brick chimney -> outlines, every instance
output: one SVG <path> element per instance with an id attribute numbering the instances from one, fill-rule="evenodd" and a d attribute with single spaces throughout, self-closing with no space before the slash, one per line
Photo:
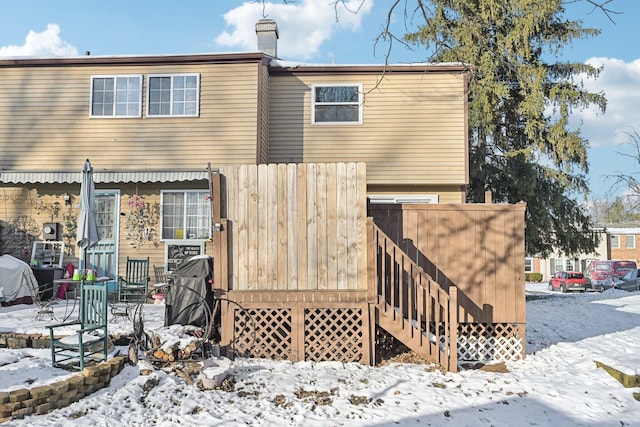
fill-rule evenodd
<path id="1" fill-rule="evenodd" d="M 277 42 L 279 35 L 276 22 L 272 19 L 261 19 L 255 26 L 258 42 L 258 51 L 264 52 L 264 53 L 273 57 L 277 57 Z"/>

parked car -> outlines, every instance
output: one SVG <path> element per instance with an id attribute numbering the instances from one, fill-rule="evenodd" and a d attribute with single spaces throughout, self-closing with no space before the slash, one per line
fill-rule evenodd
<path id="1" fill-rule="evenodd" d="M 615 281 L 621 279 L 631 270 L 637 269 L 636 261 L 610 260 L 595 260 L 590 263 L 586 270 L 585 275 L 589 288 L 601 292 L 614 286 Z"/>
<path id="2" fill-rule="evenodd" d="M 585 292 L 587 288 L 587 282 L 582 272 L 572 271 L 560 271 L 555 273 L 549 282 L 548 289 L 552 291 L 558 290 L 562 292 L 575 291 Z"/>
<path id="3" fill-rule="evenodd" d="M 613 287 L 617 289 L 628 291 L 635 291 L 640 290 L 640 270 L 636 269 L 628 271 L 626 275 L 621 279 L 615 280 Z"/>

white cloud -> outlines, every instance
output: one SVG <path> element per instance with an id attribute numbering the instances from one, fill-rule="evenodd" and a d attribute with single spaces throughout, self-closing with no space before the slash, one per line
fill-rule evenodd
<path id="1" fill-rule="evenodd" d="M 616 146 L 622 143 L 630 142 L 627 133 L 633 128 L 640 132 L 640 116 L 637 112 L 638 105 L 640 105 L 640 58 L 628 63 L 620 59 L 606 58 L 590 58 L 585 62 L 595 67 L 604 67 L 598 79 L 584 79 L 585 89 L 591 92 L 602 92 L 607 100 L 606 112 L 603 114 L 593 108 L 573 113 L 572 123 L 581 123 L 581 134 L 590 141 L 592 147 L 605 146 Z"/>
<path id="2" fill-rule="evenodd" d="M 12 46 L 0 47 L 0 57 L 35 56 L 77 56 L 78 53 L 76 48 L 60 38 L 60 27 L 56 24 L 48 24 L 47 29 L 39 33 L 31 30 L 26 37 L 24 46 Z"/>
<path id="3" fill-rule="evenodd" d="M 349 0 L 345 1 L 347 9 L 340 3 L 335 8 L 333 2 L 326 0 L 302 0 L 296 3 L 270 2 L 248 2 L 226 13 L 223 17 L 228 26 L 233 27 L 232 31 L 224 31 L 215 38 L 215 42 L 222 46 L 234 48 L 243 51 L 257 51 L 255 25 L 261 18 L 270 18 L 275 20 L 278 26 L 279 33 L 278 48 L 278 57 L 290 60 L 307 60 L 317 55 L 323 43 L 331 39 L 332 35 L 339 30 L 347 30 L 356 31 L 360 29 L 362 20 L 373 8 L 373 0 Z"/>

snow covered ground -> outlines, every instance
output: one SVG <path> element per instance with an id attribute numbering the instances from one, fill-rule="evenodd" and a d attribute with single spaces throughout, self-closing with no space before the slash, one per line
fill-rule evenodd
<path id="1" fill-rule="evenodd" d="M 377 367 L 331 362 L 314 363 L 308 362 L 293 363 L 264 360 L 237 359 L 232 364 L 230 381 L 220 390 L 200 390 L 196 385 L 187 385 L 176 375 L 157 370 L 148 376 L 139 376 L 139 366 L 128 366 L 105 388 L 64 409 L 3 424 L 9 426 L 155 426 L 192 425 L 256 426 L 421 425 L 444 426 L 640 426 L 640 403 L 632 397 L 638 389 L 626 389 L 594 362 L 600 361 L 628 374 L 640 375 L 640 293 L 609 290 L 602 293 L 571 294 L 549 293 L 545 284 L 527 284 L 527 355 L 526 360 L 506 363 L 507 373 L 465 369 L 455 374 L 434 370 L 429 365 L 395 364 Z M 50 367 L 48 350 L 0 350 L 0 391 L 50 382 L 70 374 Z M 33 306 L 0 307 L 0 331 L 38 333 L 51 321 L 35 322 Z M 146 325 L 161 321 L 162 306 L 151 306 L 145 311 Z M 122 322 L 110 325 L 110 332 L 121 329 L 124 334 L 131 325 Z"/>

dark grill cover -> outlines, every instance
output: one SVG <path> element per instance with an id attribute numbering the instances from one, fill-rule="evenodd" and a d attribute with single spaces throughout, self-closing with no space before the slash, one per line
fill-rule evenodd
<path id="1" fill-rule="evenodd" d="M 213 259 L 207 255 L 199 255 L 183 260 L 169 277 L 170 283 L 166 298 L 165 326 L 176 324 L 206 327 L 213 306 L 214 299 L 210 281 L 213 277 Z"/>

